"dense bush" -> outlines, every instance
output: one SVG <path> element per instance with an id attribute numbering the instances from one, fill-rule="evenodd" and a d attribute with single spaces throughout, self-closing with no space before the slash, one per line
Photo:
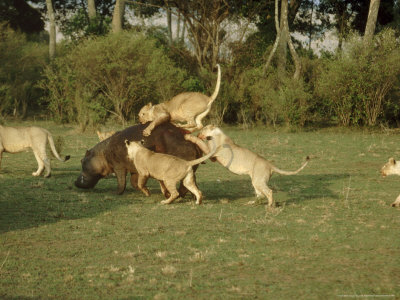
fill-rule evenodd
<path id="1" fill-rule="evenodd" d="M 0 112 L 2 116 L 13 115 L 17 117 L 25 116 L 29 108 L 41 109 L 57 121 L 78 123 L 83 131 L 89 125 L 101 124 L 112 118 L 124 125 L 128 119 L 135 123 L 139 108 L 149 102 L 162 102 L 183 91 L 198 91 L 210 95 L 215 88 L 216 70 L 198 69 L 192 55 L 183 44 L 170 45 L 163 31 L 154 28 L 146 31 L 135 28 L 131 31 L 99 37 L 81 39 L 78 43 L 65 42 L 57 47 L 57 58 L 47 63 L 47 45 L 28 42 L 26 38 L 2 25 L 0 29 Z M 400 46 L 393 30 L 385 30 L 375 36 L 373 43 L 365 45 L 360 37 L 352 37 L 342 52 L 317 57 L 303 53 L 301 58 L 302 64 L 302 76 L 300 80 L 293 80 L 290 74 L 278 74 L 273 70 L 266 76 L 262 71 L 264 60 L 258 41 L 253 39 L 232 48 L 232 56 L 220 62 L 222 66 L 222 81 L 220 91 L 206 122 L 250 125 L 257 124 L 295 126 L 323 122 L 334 123 L 346 126 L 355 125 L 374 126 L 379 123 L 399 125 L 400 105 Z M 254 46 L 258 51 L 248 54 Z"/>
<path id="2" fill-rule="evenodd" d="M 376 36 L 374 42 L 369 45 L 365 45 L 361 39 L 353 38 L 349 44 L 348 49 L 334 59 L 327 62 L 324 70 L 321 74 L 316 87 L 316 93 L 328 101 L 340 123 L 345 126 L 352 124 L 359 124 L 373 126 L 377 124 L 379 118 L 382 114 L 388 100 L 387 96 L 397 81 L 400 74 L 400 45 L 392 30 L 385 30 Z"/>
<path id="3" fill-rule="evenodd" d="M 256 123 L 261 124 L 270 124 L 274 126 L 281 124 L 288 126 L 303 126 L 309 119 L 309 114 L 311 95 L 305 84 L 302 80 L 295 80 L 289 77 L 282 77 L 271 74 L 267 76 L 263 76 L 262 68 L 252 68 L 240 74 L 236 89 L 235 96 L 231 101 L 237 102 L 237 118 L 240 122 L 248 124 Z"/>
<path id="4" fill-rule="evenodd" d="M 42 71 L 46 63 L 47 51 L 47 46 L 32 42 L 28 42 L 25 35 L 15 32 L 9 28 L 4 24 L 0 24 L 0 115 L 12 115 L 15 117 L 25 117 L 27 113 L 28 109 L 36 109 L 42 92 L 36 85 L 41 76 Z"/>
<path id="5" fill-rule="evenodd" d="M 181 85 L 185 78 L 185 72 L 175 67 L 170 59 L 165 55 L 163 50 L 156 47 L 154 40 L 147 38 L 142 33 L 132 32 L 123 32 L 125 33 L 90 39 L 72 48 L 65 56 L 57 58 L 45 71 L 45 78 L 42 82 L 42 87 L 48 90 L 49 94 L 47 99 L 50 109 L 58 120 L 68 122 L 78 122 L 83 130 L 89 125 L 93 125 L 103 122 L 108 115 L 112 114 L 123 124 L 129 119 L 135 119 L 138 111 L 143 104 L 150 102 L 156 103 L 167 100 L 182 90 Z"/>

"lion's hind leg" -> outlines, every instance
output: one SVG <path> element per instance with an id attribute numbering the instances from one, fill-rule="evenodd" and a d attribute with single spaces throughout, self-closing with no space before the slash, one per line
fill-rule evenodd
<path id="1" fill-rule="evenodd" d="M 211 107 L 210 107 L 205 111 L 196 116 L 194 122 L 195 122 L 195 126 L 197 130 L 201 130 L 204 126 L 202 123 L 203 118 L 206 117 L 209 112 Z"/>
<path id="2" fill-rule="evenodd" d="M 39 152 L 40 151 L 34 150 L 33 152 L 37 161 L 38 167 L 37 171 L 32 173 L 33 176 L 40 176 L 43 172 L 45 168 L 45 164 Z"/>
<path id="3" fill-rule="evenodd" d="M 256 178 L 256 176 L 253 176 L 252 180 L 252 184 L 255 190 L 257 197 L 261 197 L 263 196 L 267 198 L 268 200 L 268 206 L 274 206 L 273 193 L 273 191 L 268 187 L 266 183 L 268 182 L 269 178 L 269 176 L 265 176 Z"/>
<path id="4" fill-rule="evenodd" d="M 37 140 L 37 145 L 33 146 L 32 149 L 33 151 L 38 164 L 38 168 L 36 172 L 32 173 L 33 176 L 39 176 L 45 171 L 44 177 L 50 177 L 51 173 L 51 169 L 50 160 L 47 156 L 46 151 L 46 146 L 47 136 L 42 136 L 44 137 L 40 137 L 41 141 Z"/>
<path id="5" fill-rule="evenodd" d="M 179 197 L 179 194 L 176 188 L 176 182 L 173 180 L 165 180 L 163 181 L 166 188 L 170 194 L 170 197 L 167 199 L 160 202 L 163 204 L 168 204 L 172 203 L 175 199 Z"/>
<path id="6" fill-rule="evenodd" d="M 196 204 L 201 204 L 202 200 L 202 194 L 200 190 L 198 188 L 195 181 L 195 178 L 193 170 L 191 170 L 186 176 L 183 181 L 183 185 L 192 193 L 195 195 L 196 199 Z"/>

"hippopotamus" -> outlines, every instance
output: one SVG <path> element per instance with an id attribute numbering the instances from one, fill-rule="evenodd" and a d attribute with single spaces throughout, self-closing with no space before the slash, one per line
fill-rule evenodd
<path id="1" fill-rule="evenodd" d="M 137 184 L 138 174 L 133 161 L 128 158 L 125 140 L 134 141 L 143 141 L 143 145 L 152 151 L 174 155 L 187 160 L 192 160 L 202 156 L 202 152 L 195 144 L 184 139 L 185 132 L 170 123 L 163 123 L 156 127 L 148 137 L 143 137 L 142 132 L 150 123 L 134 125 L 118 132 L 86 151 L 85 157 L 81 160 L 82 171 L 75 182 L 76 187 L 81 188 L 94 188 L 98 181 L 110 174 L 115 173 L 118 183 L 117 194 L 123 194 L 126 187 L 126 175 L 129 171 L 131 175 L 130 180 L 133 187 L 137 188 Z M 187 192 L 181 183 L 180 192 L 182 196 Z"/>

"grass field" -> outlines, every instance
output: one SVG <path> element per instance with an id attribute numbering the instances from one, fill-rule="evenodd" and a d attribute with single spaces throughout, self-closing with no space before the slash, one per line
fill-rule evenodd
<path id="1" fill-rule="evenodd" d="M 80 134 L 73 128 L 41 122 L 34 124 L 47 128 L 56 136 L 64 136 L 65 143 L 62 153 L 73 157 L 65 164 L 52 159 L 52 177 L 48 179 L 30 176 L 37 166 L 32 153 L 4 154 L 0 176 L 0 299 L 297 299 L 338 299 L 350 297 L 400 299 L 400 210 L 389 206 L 399 193 L 399 177 L 380 178 L 379 169 L 391 155 L 400 159 L 400 135 L 335 129 L 293 133 L 259 129 L 223 128 L 239 144 L 255 151 L 285 170 L 296 170 L 308 154 L 311 158 L 309 165 L 296 176 L 273 175 L 269 185 L 273 189 L 277 207 L 270 210 L 263 205 L 247 206 L 247 202 L 255 198 L 249 177 L 233 175 L 216 163 L 208 162 L 197 171 L 198 184 L 204 195 L 203 205 L 197 207 L 189 196 L 167 207 L 159 204 L 163 198 L 155 181 L 148 182 L 153 196 L 148 197 L 128 186 L 122 197 L 115 194 L 117 183 L 114 177 L 101 180 L 94 190 L 78 190 L 73 184 L 80 171 L 80 161 L 86 150 L 97 144 L 97 136 L 92 132 Z"/>

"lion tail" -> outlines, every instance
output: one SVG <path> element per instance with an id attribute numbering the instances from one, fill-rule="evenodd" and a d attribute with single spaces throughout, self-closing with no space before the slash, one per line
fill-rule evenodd
<path id="1" fill-rule="evenodd" d="M 295 171 L 287 171 L 281 170 L 276 167 L 273 167 L 272 170 L 273 171 L 279 174 L 284 175 L 294 175 L 298 173 L 303 169 L 305 168 L 305 167 L 308 163 L 310 159 L 308 155 L 306 158 L 306 160 L 300 168 Z"/>
<path id="2" fill-rule="evenodd" d="M 48 139 L 51 150 L 54 155 L 59 161 L 64 162 L 70 159 L 70 155 L 65 156 L 64 159 L 61 158 L 58 153 L 56 149 L 52 135 L 48 131 Z"/>
<path id="3" fill-rule="evenodd" d="M 211 140 L 213 143 L 213 147 L 210 152 L 206 155 L 199 158 L 195 160 L 189 161 L 189 164 L 192 166 L 199 164 L 206 160 L 215 154 L 217 150 L 215 141 L 214 140 L 211 136 L 207 136 L 207 140 Z"/>
<path id="4" fill-rule="evenodd" d="M 212 106 L 211 105 L 216 98 L 219 92 L 221 80 L 221 69 L 219 64 L 217 64 L 218 72 L 218 74 L 216 86 L 214 92 L 210 97 L 210 102 L 209 100 L 208 106 Z"/>

